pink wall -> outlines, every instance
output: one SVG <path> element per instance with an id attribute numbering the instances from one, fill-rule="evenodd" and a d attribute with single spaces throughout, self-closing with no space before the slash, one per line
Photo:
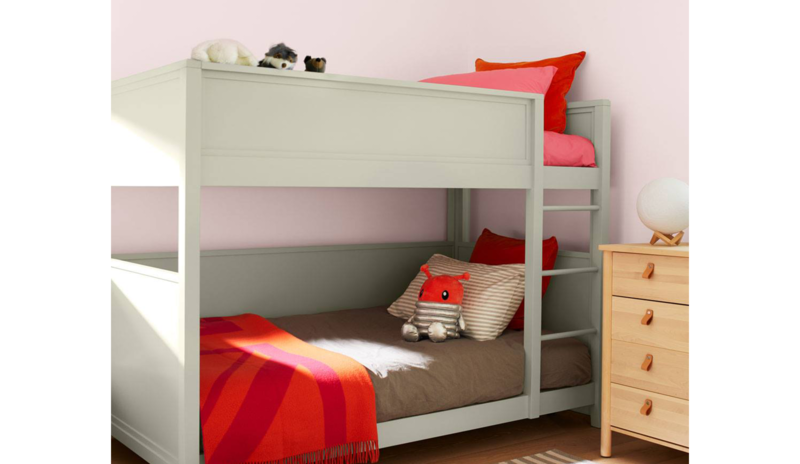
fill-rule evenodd
<path id="1" fill-rule="evenodd" d="M 446 222 L 441 219 L 445 217 L 447 208 L 446 191 L 429 189 L 371 189 L 366 192 L 360 189 L 232 188 L 203 188 L 202 195 L 201 248 L 205 250 L 289 246 L 446 240 Z M 114 253 L 135 253 L 149 251 L 176 251 L 178 244 L 178 213 L 177 188 L 114 188 L 112 199 L 112 241 Z"/>
<path id="2" fill-rule="evenodd" d="M 644 241 L 650 236 L 636 215 L 635 202 L 640 188 L 652 179 L 669 176 L 688 181 L 688 2 L 591 1 L 460 1 L 454 0 L 387 2 L 367 1 L 287 1 L 245 0 L 225 3 L 205 0 L 180 1 L 112 0 L 112 78 L 119 78 L 188 57 L 191 47 L 203 40 L 220 37 L 237 38 L 259 56 L 276 41 L 285 41 L 301 55 L 326 56 L 330 73 L 411 80 L 472 70 L 475 57 L 502 62 L 536 59 L 587 50 L 587 58 L 579 69 L 569 100 L 608 98 L 612 103 L 612 241 Z M 365 242 L 436 240 L 444 237 L 444 193 L 430 190 L 301 190 L 277 189 L 205 189 L 204 196 L 202 248 L 234 248 Z M 177 195 L 174 189 L 117 189 L 112 189 L 112 251 L 116 253 L 175 250 Z M 523 192 L 489 191 L 474 193 L 473 232 L 487 226 L 500 233 L 523 236 Z M 544 233 L 557 235 L 565 248 L 585 249 L 588 225 L 584 213 L 549 213 Z M 558 192 L 547 196 L 549 203 L 587 201 L 585 192 Z"/>

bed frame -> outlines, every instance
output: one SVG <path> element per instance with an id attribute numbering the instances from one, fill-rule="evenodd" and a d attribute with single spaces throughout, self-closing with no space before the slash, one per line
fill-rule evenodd
<path id="1" fill-rule="evenodd" d="M 199 439 L 199 318 L 253 312 L 266 317 L 385 305 L 396 299 L 433 252 L 468 260 L 473 244 L 469 235 L 470 189 L 478 188 L 526 189 L 526 243 L 541 244 L 544 212 L 588 211 L 591 217 L 589 253 L 560 251 L 555 271 L 541 271 L 542 246 L 526 247 L 525 393 L 508 399 L 377 424 L 381 448 L 579 407 L 592 415 L 592 424 L 599 426 L 600 383 L 540 392 L 540 347 L 542 340 L 577 336 L 591 348 L 593 379 L 601 379 L 601 254 L 596 246 L 607 242 L 609 221 L 610 105 L 607 100 L 569 103 L 566 132 L 586 137 L 594 143 L 598 168 L 543 167 L 543 95 L 205 63 L 188 60 L 112 82 L 112 114 L 117 144 L 112 165 L 112 186 L 177 186 L 179 190 L 179 252 L 113 256 L 111 262 L 112 312 L 112 435 L 150 463 L 202 463 Z M 354 245 L 215 251 L 200 251 L 200 191 L 206 186 L 448 188 L 447 240 L 439 242 Z M 543 189 L 590 189 L 591 205 L 543 206 Z M 540 298 L 542 276 L 555 276 L 545 299 Z M 315 288 L 299 288 L 299 275 L 312 276 Z M 540 336 L 542 326 L 556 333 Z"/>

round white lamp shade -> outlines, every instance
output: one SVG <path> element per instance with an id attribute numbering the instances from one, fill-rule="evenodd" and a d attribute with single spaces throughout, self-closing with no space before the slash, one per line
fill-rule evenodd
<path id="1" fill-rule="evenodd" d="M 675 234 L 687 228 L 689 224 L 689 186 L 683 181 L 673 178 L 661 178 L 648 183 L 639 193 L 637 201 L 637 212 L 643 224 L 654 232 L 660 232 L 666 234 Z"/>

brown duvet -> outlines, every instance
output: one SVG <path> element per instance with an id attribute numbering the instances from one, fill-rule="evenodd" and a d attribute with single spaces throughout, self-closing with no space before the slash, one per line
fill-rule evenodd
<path id="1" fill-rule="evenodd" d="M 380 422 L 512 397 L 522 393 L 524 378 L 523 331 L 508 331 L 495 340 L 481 342 L 462 338 L 435 344 L 427 340 L 414 343 L 404 342 L 400 332 L 403 321 L 387 313 L 385 307 L 347 310 L 311 315 L 301 315 L 270 319 L 280 328 L 311 344 L 349 356 L 365 366 L 372 380 L 376 397 L 377 420 Z M 562 339 L 542 343 L 542 358 L 541 389 L 549 389 L 586 384 L 591 380 L 591 362 L 588 348 L 576 339 Z"/>

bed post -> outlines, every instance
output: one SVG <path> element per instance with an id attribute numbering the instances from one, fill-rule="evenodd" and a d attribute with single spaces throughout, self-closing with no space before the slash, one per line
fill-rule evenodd
<path id="1" fill-rule="evenodd" d="M 610 176 L 611 152 L 610 105 L 596 105 L 593 109 L 593 129 L 592 138 L 596 154 L 596 162 L 601 173 L 601 185 L 599 189 L 591 191 L 591 205 L 601 206 L 599 210 L 592 211 L 590 217 L 590 243 L 589 247 L 591 266 L 603 269 L 603 253 L 598 249 L 599 245 L 608 243 L 609 238 L 610 206 Z M 601 404 L 602 384 L 601 380 L 602 318 L 602 271 L 592 274 L 591 283 L 591 317 L 592 327 L 598 331 L 591 339 L 592 375 L 595 387 L 594 403 L 591 409 L 591 422 L 594 427 L 600 427 L 601 415 Z"/>
<path id="2" fill-rule="evenodd" d="M 448 189 L 448 207 L 447 240 L 453 243 L 454 248 L 453 257 L 460 260 L 467 260 L 470 258 L 461 256 L 461 250 L 462 246 L 470 242 L 470 189 Z"/>
<path id="3" fill-rule="evenodd" d="M 471 200 L 471 189 L 460 189 L 460 200 L 457 204 L 460 215 L 458 223 L 458 228 L 460 233 L 458 242 L 462 243 L 471 243 L 470 230 Z"/>
<path id="4" fill-rule="evenodd" d="M 532 163 L 531 170 L 531 185 L 526 194 L 526 206 L 525 291 L 524 343 L 526 360 L 526 368 L 524 392 L 529 397 L 529 418 L 536 418 L 540 416 L 541 336 L 542 320 L 542 264 L 544 170 L 543 156 L 543 99 L 532 100 L 531 113 L 532 127 L 530 128 L 531 134 L 530 158 Z"/>
<path id="5" fill-rule="evenodd" d="M 178 356 L 183 368 L 179 398 L 178 437 L 178 463 L 183 464 L 198 464 L 200 455 L 199 432 L 199 329 L 200 307 L 200 214 L 201 192 L 201 88 L 202 82 L 200 69 L 186 67 L 181 73 L 185 102 L 183 154 L 180 158 L 179 209 L 179 238 L 178 257 L 179 279 L 179 328 L 180 338 Z"/>
<path id="6" fill-rule="evenodd" d="M 456 217 L 455 213 L 456 195 L 456 189 L 448 188 L 447 191 L 447 214 L 446 218 L 447 222 L 447 236 L 446 240 L 453 245 L 453 257 L 457 257 L 457 249 L 458 247 L 456 233 Z"/>

